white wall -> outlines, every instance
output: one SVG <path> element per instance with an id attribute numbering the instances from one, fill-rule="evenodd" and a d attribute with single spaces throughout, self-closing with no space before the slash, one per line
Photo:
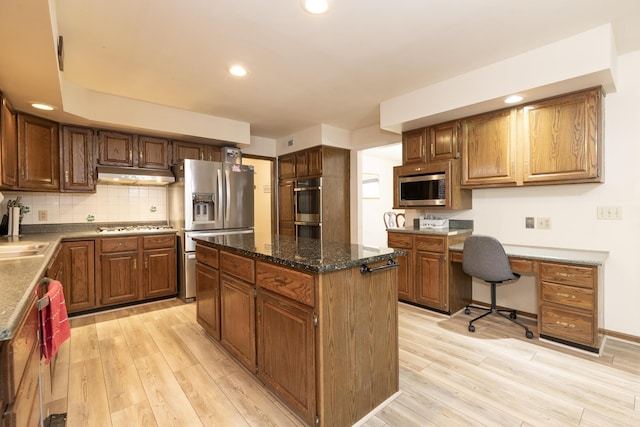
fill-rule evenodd
<path id="1" fill-rule="evenodd" d="M 248 165 L 253 165 L 255 173 L 254 180 L 254 229 L 256 233 L 260 233 L 271 234 L 271 215 L 272 209 L 271 204 L 271 198 L 273 189 L 271 185 L 271 162 L 268 160 L 248 158 L 243 158 L 243 164 Z"/>

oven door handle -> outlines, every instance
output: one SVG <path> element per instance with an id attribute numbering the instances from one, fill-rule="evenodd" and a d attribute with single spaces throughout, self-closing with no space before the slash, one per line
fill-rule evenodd
<path id="1" fill-rule="evenodd" d="M 311 226 L 320 226 L 323 224 L 320 222 L 308 222 L 298 221 L 294 221 L 295 226 L 296 225 Z"/>

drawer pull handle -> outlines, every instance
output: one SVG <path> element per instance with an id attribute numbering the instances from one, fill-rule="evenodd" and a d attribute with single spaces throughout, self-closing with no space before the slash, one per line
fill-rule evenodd
<path id="1" fill-rule="evenodd" d="M 577 296 L 566 293 L 557 292 L 556 295 L 562 297 L 567 298 L 576 299 L 576 297 Z"/>
<path id="2" fill-rule="evenodd" d="M 570 323 L 566 322 L 564 322 L 556 321 L 556 325 L 558 325 L 571 328 L 575 328 L 575 324 Z"/>
<path id="3" fill-rule="evenodd" d="M 287 285 L 287 281 L 283 279 L 279 278 L 275 278 L 274 281 L 280 286 L 285 286 Z"/>
<path id="4" fill-rule="evenodd" d="M 574 274 L 559 272 L 557 272 L 557 275 L 561 277 L 570 278 L 576 277 L 575 276 Z"/>

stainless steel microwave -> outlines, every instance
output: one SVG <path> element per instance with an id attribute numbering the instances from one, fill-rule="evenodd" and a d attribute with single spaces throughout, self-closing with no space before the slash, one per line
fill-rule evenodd
<path id="1" fill-rule="evenodd" d="M 404 176 L 398 177 L 397 182 L 398 202 L 400 207 L 446 206 L 447 202 L 447 183 L 446 174 L 443 170 L 442 172 L 429 173 L 410 176 Z"/>

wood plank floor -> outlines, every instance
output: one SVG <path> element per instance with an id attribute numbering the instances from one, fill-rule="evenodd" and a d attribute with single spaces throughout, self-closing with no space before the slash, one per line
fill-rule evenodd
<path id="1" fill-rule="evenodd" d="M 522 329 L 494 315 L 476 324 L 476 333 L 470 334 L 466 329 L 469 317 L 461 313 L 451 318 L 400 303 L 400 394 L 360 424 L 368 427 L 393 426 L 640 426 L 640 345 L 608 339 L 600 358 L 534 339 L 526 340 Z M 50 404 L 53 413 L 67 411 L 67 426 L 297 426 L 302 424 L 216 343 L 208 339 L 195 320 L 195 304 L 185 304 L 178 300 L 170 300 L 72 319 L 72 337 L 62 348 L 55 366 L 56 377 Z"/>

